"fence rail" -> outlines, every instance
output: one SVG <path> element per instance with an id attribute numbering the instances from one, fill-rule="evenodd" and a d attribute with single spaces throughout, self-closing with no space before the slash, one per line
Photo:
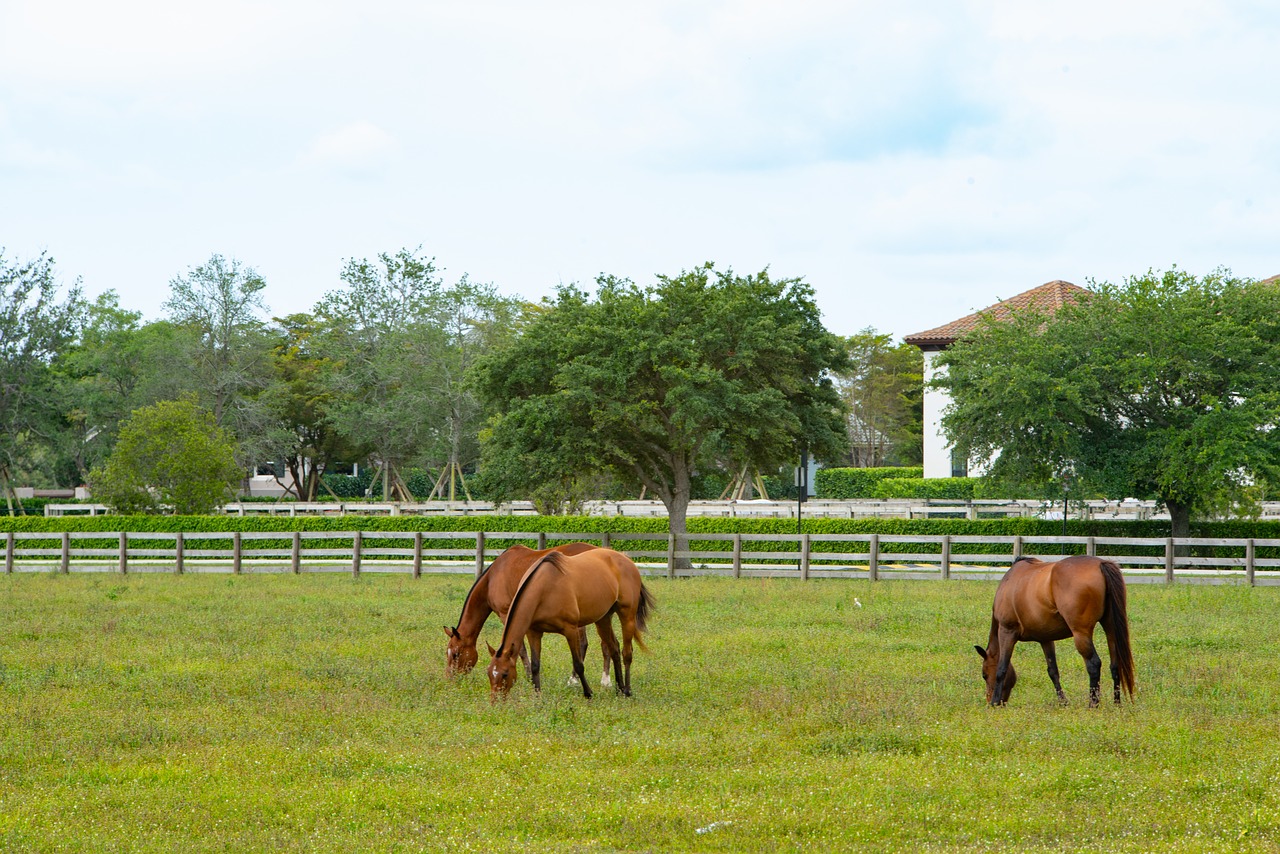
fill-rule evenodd
<path id="1" fill-rule="evenodd" d="M 1119 562 L 1131 582 L 1242 583 L 1252 585 L 1280 585 L 1280 539 L 1241 539 L 859 534 L 689 534 L 682 548 L 670 533 L 397 532 L 356 530 L 345 532 L 107 532 L 7 533 L 3 534 L 4 572 L 70 571 L 151 572 L 290 572 L 411 573 L 415 578 L 426 572 L 477 574 L 504 549 L 517 542 L 543 549 L 553 543 L 582 540 L 627 552 L 649 575 L 823 578 L 978 578 L 998 578 L 1016 557 L 1024 554 L 1053 559 L 1070 554 L 1093 554 Z"/>

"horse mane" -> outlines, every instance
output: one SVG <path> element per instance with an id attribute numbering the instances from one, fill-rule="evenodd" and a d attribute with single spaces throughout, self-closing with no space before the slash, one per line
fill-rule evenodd
<path id="1" fill-rule="evenodd" d="M 552 551 L 535 561 L 521 578 L 509 607 L 499 647 L 499 651 L 505 648 L 508 639 L 507 635 L 513 622 L 513 618 L 520 603 L 534 576 L 543 565 L 548 563 L 563 572 L 564 568 L 560 562 L 565 556 L 556 551 Z"/>

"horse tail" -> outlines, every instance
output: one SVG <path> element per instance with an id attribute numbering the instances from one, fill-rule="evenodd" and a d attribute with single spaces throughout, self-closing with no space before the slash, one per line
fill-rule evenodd
<path id="1" fill-rule="evenodd" d="M 1134 667 L 1127 614 L 1127 590 L 1121 570 L 1115 562 L 1103 560 L 1100 565 L 1105 585 L 1105 600 L 1102 621 L 1103 627 L 1113 646 L 1112 658 L 1117 670 L 1121 684 L 1132 700 L 1135 689 Z"/>
<path id="2" fill-rule="evenodd" d="M 635 641 L 642 650 L 649 652 L 643 641 L 642 636 L 647 629 L 647 621 L 655 608 L 657 602 L 650 590 L 641 581 L 640 588 L 640 594 L 635 616 L 636 630 Z"/>

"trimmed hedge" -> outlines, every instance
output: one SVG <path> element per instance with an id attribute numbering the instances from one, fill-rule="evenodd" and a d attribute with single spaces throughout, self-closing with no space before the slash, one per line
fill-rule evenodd
<path id="1" fill-rule="evenodd" d="M 981 480 L 977 478 L 959 477 L 941 478 L 903 477 L 901 478 L 887 478 L 877 481 L 873 486 L 873 497 L 879 499 L 946 499 L 969 500 L 980 497 Z"/>
<path id="2" fill-rule="evenodd" d="M 823 468 L 818 470 L 815 478 L 816 498 L 838 500 L 876 497 L 874 491 L 877 483 L 885 479 L 912 478 L 923 478 L 923 469 L 919 466 L 901 467 L 835 468 Z"/>
<path id="3" fill-rule="evenodd" d="M 424 542 L 425 549 L 462 549 L 474 547 L 473 531 L 529 533 L 531 537 L 502 541 L 502 546 L 520 542 L 534 546 L 536 533 L 578 533 L 599 542 L 592 534 L 667 533 L 667 519 L 648 517 L 475 515 L 471 516 L 352 516 L 330 517 L 129 516 L 0 518 L 0 532 L 94 532 L 167 533 L 234 532 L 354 531 L 455 532 L 463 537 L 427 537 Z M 1030 536 L 1056 537 L 1063 535 L 1063 522 L 1025 518 L 985 520 L 805 519 L 802 527 L 809 534 L 861 534 L 938 536 L 945 534 L 991 537 Z M 776 534 L 793 537 L 797 531 L 795 519 L 738 519 L 719 517 L 690 517 L 687 528 L 693 534 Z M 1130 521 L 1068 520 L 1066 536 L 1161 538 L 1169 536 L 1168 521 Z M 1234 520 L 1191 524 L 1191 537 L 1247 539 L 1280 539 L 1280 521 Z M 951 551 L 958 561 L 968 556 L 1008 553 L 1008 544 L 984 543 L 955 543 Z M 909 542 L 881 544 L 884 552 L 939 554 L 940 543 Z M 796 550 L 795 540 L 743 542 L 744 552 Z M 1192 554 L 1206 557 L 1243 557 L 1244 547 L 1197 547 Z M 860 551 L 846 543 L 815 541 L 811 543 L 815 561 L 825 552 Z M 291 537 L 246 541 L 245 550 L 290 548 Z M 195 536 L 187 538 L 187 549 L 230 548 L 226 538 L 203 541 Z M 695 550 L 731 551 L 732 540 L 695 540 Z M 72 548 L 114 548 L 112 540 L 73 538 Z M 58 549 L 59 539 L 51 536 L 48 540 L 23 540 L 23 548 Z M 175 541 L 160 539 L 132 544 L 135 549 L 172 549 Z M 663 551 L 666 543 L 643 540 L 634 546 L 634 551 Z M 350 538 L 328 540 L 323 546 L 336 549 L 350 548 Z M 1280 557 L 1280 548 L 1258 548 L 1257 557 Z M 1054 551 L 1083 553 L 1084 545 L 1054 546 Z M 1164 554 L 1161 546 L 1151 546 L 1132 553 L 1156 555 Z M 366 540 L 369 549 L 378 545 Z"/>

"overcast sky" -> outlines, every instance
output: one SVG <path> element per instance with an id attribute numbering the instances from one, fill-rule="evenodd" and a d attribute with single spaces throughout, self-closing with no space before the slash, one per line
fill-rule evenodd
<path id="1" fill-rule="evenodd" d="M 89 296 L 114 288 L 125 305 L 157 318 L 171 279 L 219 252 L 256 268 L 268 282 L 267 301 L 276 315 L 305 310 L 335 287 L 343 260 L 421 246 L 453 280 L 463 274 L 533 300 L 606 271 L 644 283 L 709 260 L 734 269 L 803 277 L 815 287 L 828 329 L 846 335 L 868 326 L 899 336 L 936 326 L 1050 280 L 1111 280 L 1174 264 L 1199 274 L 1221 265 L 1258 279 L 1280 272 L 1280 6 L 1271 2 L 711 2 L 583 3 L 234 0 L 205 3 L 164 0 L 0 0 L 0 243 L 10 261 L 48 250 L 67 282 L 80 277 Z"/>

